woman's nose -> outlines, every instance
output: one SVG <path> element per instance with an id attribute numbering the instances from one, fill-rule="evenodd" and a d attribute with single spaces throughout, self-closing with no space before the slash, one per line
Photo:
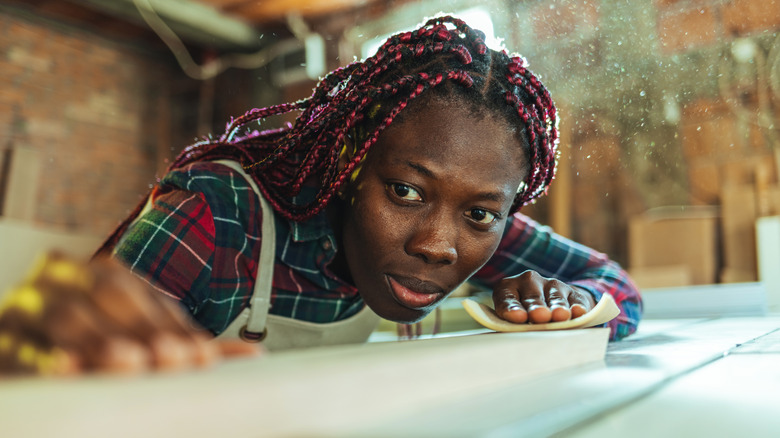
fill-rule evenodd
<path id="1" fill-rule="evenodd" d="M 427 263 L 436 264 L 452 264 L 456 262 L 458 255 L 456 247 L 457 237 L 458 231 L 454 221 L 441 219 L 435 220 L 428 218 L 420 223 L 413 232 L 407 241 L 405 249 L 406 253 L 413 256 L 419 257 Z"/>

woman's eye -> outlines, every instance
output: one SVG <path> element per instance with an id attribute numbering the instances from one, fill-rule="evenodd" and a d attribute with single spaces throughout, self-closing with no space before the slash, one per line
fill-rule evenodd
<path id="1" fill-rule="evenodd" d="M 407 185 L 398 183 L 391 183 L 387 185 L 394 195 L 402 199 L 409 201 L 421 201 L 422 199 L 420 195 L 416 190 L 412 188 Z"/>
<path id="2" fill-rule="evenodd" d="M 489 224 L 493 222 L 497 219 L 496 215 L 486 210 L 478 208 L 472 208 L 466 212 L 466 215 L 475 221 L 481 224 Z"/>

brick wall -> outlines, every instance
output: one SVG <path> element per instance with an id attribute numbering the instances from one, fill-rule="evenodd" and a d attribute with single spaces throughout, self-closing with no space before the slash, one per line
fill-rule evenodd
<path id="1" fill-rule="evenodd" d="M 15 1 L 0 6 L 0 187 L 4 179 L 4 158 L 8 151 L 23 150 L 18 156 L 33 157 L 39 161 L 40 178 L 31 178 L 30 184 L 37 186 L 32 221 L 45 226 L 106 236 L 137 204 L 153 183 L 163 174 L 168 162 L 185 146 L 206 135 L 221 133 L 230 117 L 242 114 L 253 107 L 281 103 L 281 93 L 272 86 L 267 67 L 256 70 L 229 69 L 209 81 L 195 81 L 184 75 L 168 48 L 148 28 L 107 16 L 77 3 L 63 2 Z M 188 47 L 195 60 L 220 54 L 203 48 Z M 289 97 L 297 100 L 311 93 L 310 87 Z M 269 126 L 282 122 L 272 119 Z"/>
<path id="2" fill-rule="evenodd" d="M 193 137 L 192 127 L 193 87 L 184 80 L 162 50 L 156 52 L 142 49 L 80 29 L 76 26 L 10 13 L 0 13 L 0 148 L 22 148 L 35 151 L 43 170 L 39 181 L 30 181 L 38 186 L 34 220 L 42 224 L 98 234 L 107 234 L 137 202 L 153 181 L 160 162 Z"/>
<path id="3" fill-rule="evenodd" d="M 658 11 L 657 30 L 662 49 L 666 53 L 676 53 L 713 44 L 733 37 L 748 36 L 780 28 L 780 2 L 768 0 L 654 0 Z"/>

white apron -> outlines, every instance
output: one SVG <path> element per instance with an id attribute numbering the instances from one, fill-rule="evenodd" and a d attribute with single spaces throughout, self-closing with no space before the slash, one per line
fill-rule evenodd
<path id="1" fill-rule="evenodd" d="M 379 318 L 367 305 L 355 315 L 344 320 L 328 323 L 315 323 L 269 314 L 272 283 L 275 261 L 275 235 L 274 212 L 259 190 L 254 180 L 245 173 L 241 165 L 234 161 L 220 160 L 215 162 L 231 167 L 245 178 L 260 199 L 263 213 L 261 251 L 253 294 L 250 300 L 249 307 L 245 308 L 216 339 L 239 338 L 249 342 L 261 342 L 269 350 L 277 350 L 352 343 L 362 343 L 366 341 L 379 322 Z"/>

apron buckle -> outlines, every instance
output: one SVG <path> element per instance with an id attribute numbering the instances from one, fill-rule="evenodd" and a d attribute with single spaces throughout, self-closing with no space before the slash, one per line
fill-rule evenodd
<path id="1" fill-rule="evenodd" d="M 239 331 L 239 337 L 243 340 L 250 343 L 258 343 L 264 340 L 267 335 L 267 328 L 264 328 L 262 332 L 259 333 L 255 332 L 251 332 L 247 330 L 247 325 L 243 325 Z"/>

